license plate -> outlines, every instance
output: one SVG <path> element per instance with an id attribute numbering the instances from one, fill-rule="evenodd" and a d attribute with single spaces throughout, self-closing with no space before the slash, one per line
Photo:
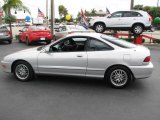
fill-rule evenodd
<path id="1" fill-rule="evenodd" d="M 0 33 L 0 35 L 5 35 L 2 33 Z"/>
<path id="2" fill-rule="evenodd" d="M 40 40 L 45 40 L 45 38 L 40 38 Z"/>

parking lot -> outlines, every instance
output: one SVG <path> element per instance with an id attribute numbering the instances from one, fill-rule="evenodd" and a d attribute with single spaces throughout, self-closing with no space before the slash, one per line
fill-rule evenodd
<path id="1" fill-rule="evenodd" d="M 160 47 L 150 46 L 152 61 L 155 67 L 153 72 L 152 77 L 146 79 L 136 80 L 135 82 L 125 89 L 119 90 L 110 88 L 105 86 L 103 80 L 93 79 L 76 78 L 68 77 L 38 76 L 34 81 L 28 82 L 20 82 L 15 79 L 13 75 L 3 72 L 0 66 L 0 120 L 106 120 L 146 120 L 159 120 L 160 112 L 160 51 Z M 0 43 L 0 61 L 6 55 L 17 51 L 25 49 L 30 48 L 22 43 L 14 42 L 11 45 Z M 30 47 L 34 47 L 38 45 L 32 45 Z"/>

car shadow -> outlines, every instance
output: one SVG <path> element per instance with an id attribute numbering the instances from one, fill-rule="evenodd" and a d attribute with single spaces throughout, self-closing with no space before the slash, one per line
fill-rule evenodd
<path id="1" fill-rule="evenodd" d="M 0 41 L 0 45 L 11 45 L 6 41 Z"/>

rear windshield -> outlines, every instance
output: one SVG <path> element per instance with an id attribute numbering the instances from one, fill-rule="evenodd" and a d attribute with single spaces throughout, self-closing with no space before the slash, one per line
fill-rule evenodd
<path id="1" fill-rule="evenodd" d="M 0 28 L 0 32 L 5 32 L 9 30 L 5 27 L 1 27 L 3 28 Z"/>
<path id="2" fill-rule="evenodd" d="M 31 29 L 34 30 L 48 30 L 48 28 L 43 26 L 32 26 Z"/>
<path id="3" fill-rule="evenodd" d="M 74 26 L 69 26 L 67 27 L 71 30 L 80 30 L 85 31 L 86 29 L 85 28 L 81 26 L 73 25 Z"/>
<path id="4" fill-rule="evenodd" d="M 136 46 L 136 45 L 121 39 L 116 38 L 112 37 L 108 37 L 107 35 L 102 35 L 101 38 L 119 47 L 126 48 L 135 48 Z"/>

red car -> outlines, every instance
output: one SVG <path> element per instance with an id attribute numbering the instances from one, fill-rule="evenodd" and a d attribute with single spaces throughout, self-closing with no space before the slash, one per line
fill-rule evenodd
<path id="1" fill-rule="evenodd" d="M 46 42 L 47 44 L 51 43 L 52 38 L 51 31 L 49 30 L 50 29 L 43 26 L 27 26 L 25 27 L 21 30 L 19 30 L 20 34 L 19 32 L 19 42 L 24 42 L 28 45 L 29 45 L 34 42 Z"/>

